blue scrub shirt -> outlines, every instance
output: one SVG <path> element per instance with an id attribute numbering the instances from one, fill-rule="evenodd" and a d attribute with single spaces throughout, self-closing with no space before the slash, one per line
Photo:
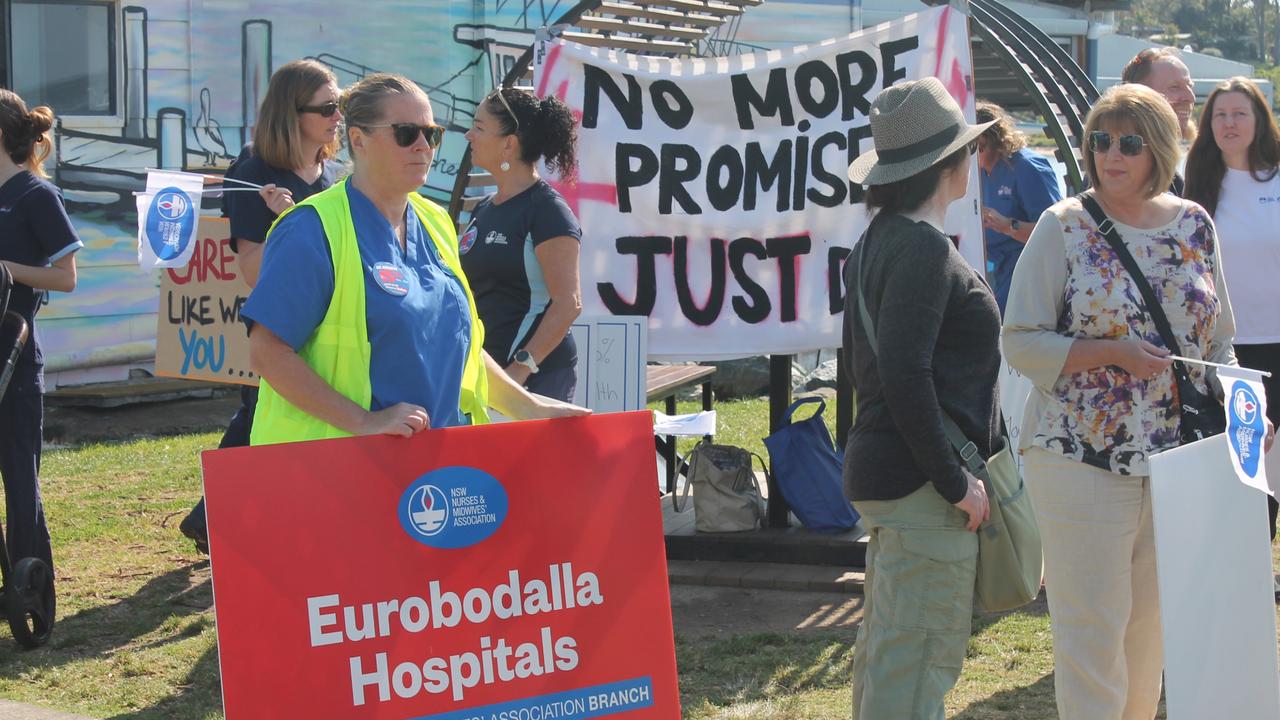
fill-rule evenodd
<path id="1" fill-rule="evenodd" d="M 1062 199 L 1057 176 L 1048 159 L 1024 147 L 1005 160 L 997 163 L 990 173 L 983 173 L 983 192 L 984 206 L 1019 222 L 1033 225 L 1047 208 Z M 1005 308 L 1014 268 L 1024 246 L 1020 241 L 987 227 L 984 231 L 988 276 L 1002 314 Z"/>
<path id="2" fill-rule="evenodd" d="M 463 369 L 470 342 L 471 319 L 468 301 L 460 280 L 445 268 L 426 229 L 411 208 L 406 209 L 406 249 L 402 252 L 392 227 L 367 197 L 347 182 L 346 188 L 364 271 L 367 327 L 371 349 L 371 410 L 379 410 L 403 401 L 426 408 L 432 428 L 470 424 L 458 409 Z M 259 281 L 241 312 L 251 321 L 263 324 L 298 352 L 325 317 L 334 289 L 334 273 L 330 250 L 318 214 L 307 206 L 289 213 L 277 224 L 266 244 Z"/>

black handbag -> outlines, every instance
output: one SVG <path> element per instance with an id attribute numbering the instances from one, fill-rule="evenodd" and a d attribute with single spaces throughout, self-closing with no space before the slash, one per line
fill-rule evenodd
<path id="1" fill-rule="evenodd" d="M 1172 366 L 1179 397 L 1180 427 L 1180 438 L 1183 445 L 1225 432 L 1226 427 L 1225 411 L 1222 403 L 1215 398 L 1199 391 L 1191 380 L 1185 362 L 1174 360 Z M 1183 355 L 1165 313 L 1148 281 L 1109 218 L 1091 194 L 1084 193 L 1077 196 L 1125 267 L 1142 297 L 1143 303 L 1166 347 L 1175 355 Z"/>

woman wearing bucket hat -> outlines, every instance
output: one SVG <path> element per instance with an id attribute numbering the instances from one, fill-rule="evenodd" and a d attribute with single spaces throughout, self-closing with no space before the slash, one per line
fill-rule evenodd
<path id="1" fill-rule="evenodd" d="M 943 429 L 945 411 L 988 458 L 998 432 L 999 309 L 982 275 L 966 263 L 942 228 L 948 205 L 965 196 L 976 139 L 991 123 L 971 126 L 939 80 L 928 78 L 884 89 L 875 100 L 869 117 L 876 150 L 858 158 L 849 168 L 850 180 L 868 185 L 866 204 L 875 215 L 846 266 L 845 346 L 860 409 L 848 441 L 844 471 L 845 488 L 869 533 L 864 611 L 853 660 L 853 718 L 865 720 L 942 720 L 945 696 L 959 677 L 970 633 L 978 544 L 974 531 L 988 513 L 987 496 L 980 481 L 966 471 Z M 871 341 L 860 317 L 860 294 L 876 337 Z"/>

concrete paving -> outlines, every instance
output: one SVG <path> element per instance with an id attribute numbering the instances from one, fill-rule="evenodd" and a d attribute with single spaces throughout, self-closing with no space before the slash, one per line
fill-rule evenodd
<path id="1" fill-rule="evenodd" d="M 0 719 L 5 720 L 94 720 L 85 716 L 65 713 L 0 699 Z"/>

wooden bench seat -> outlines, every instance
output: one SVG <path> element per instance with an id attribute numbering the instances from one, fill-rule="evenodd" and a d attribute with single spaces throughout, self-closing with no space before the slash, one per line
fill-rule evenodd
<path id="1" fill-rule="evenodd" d="M 713 398 L 711 379 L 716 372 L 716 367 L 696 365 L 648 365 L 646 369 L 646 402 L 664 401 L 664 413 L 674 415 L 677 409 L 676 401 L 679 393 L 694 386 L 701 385 L 703 411 L 712 410 Z M 666 464 L 666 487 L 668 494 L 675 491 L 680 459 L 676 451 L 676 436 L 655 436 L 655 443 Z"/>

